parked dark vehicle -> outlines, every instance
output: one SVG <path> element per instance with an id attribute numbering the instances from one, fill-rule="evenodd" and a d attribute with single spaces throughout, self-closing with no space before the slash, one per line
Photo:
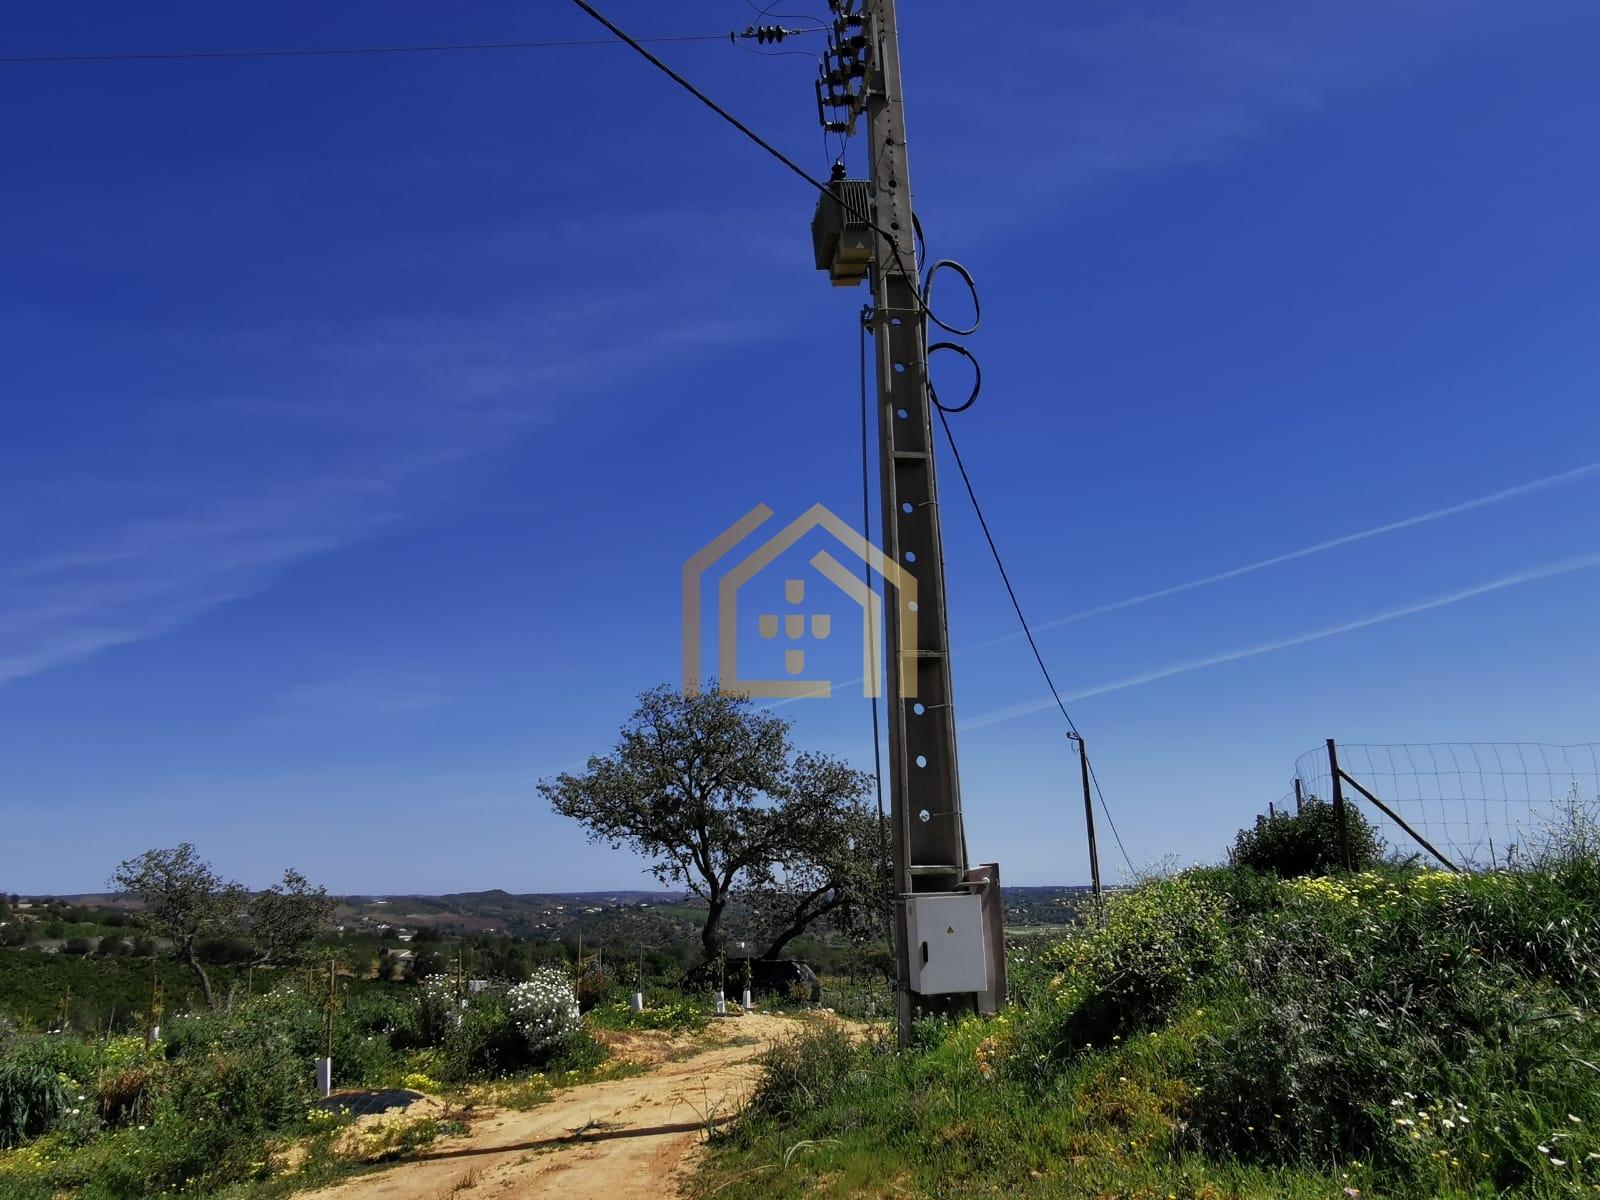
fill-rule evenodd
<path id="1" fill-rule="evenodd" d="M 777 996 L 817 1003 L 823 998 L 821 980 L 808 964 L 797 960 L 763 959 L 729 956 L 725 961 L 725 993 L 736 1000 L 744 987 L 746 963 L 749 967 L 752 996 Z M 688 974 L 689 985 L 715 989 L 718 983 L 718 970 L 716 964 L 706 964 L 695 968 Z"/>

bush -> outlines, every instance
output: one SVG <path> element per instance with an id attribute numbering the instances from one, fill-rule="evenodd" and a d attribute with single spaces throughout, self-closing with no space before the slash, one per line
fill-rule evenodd
<path id="1" fill-rule="evenodd" d="M 526 1038 L 514 1021 L 502 995 L 485 990 L 470 998 L 460 1012 L 459 1020 L 446 1036 L 441 1048 L 447 1077 L 455 1081 L 508 1073 L 531 1065 L 532 1059 Z"/>
<path id="2" fill-rule="evenodd" d="M 846 1084 L 864 1051 L 857 1047 L 844 1027 L 830 1021 L 814 1024 L 802 1034 L 774 1046 L 761 1057 L 762 1073 L 749 1102 L 750 1111 L 782 1122 L 820 1107 L 825 1100 Z"/>
<path id="3" fill-rule="evenodd" d="M 9 1148 L 44 1132 L 85 1098 L 87 1081 L 93 1070 L 93 1047 L 56 1034 L 21 1038 L 8 1045 L 0 1062 L 0 1149 Z"/>
<path id="4" fill-rule="evenodd" d="M 511 986 L 506 995 L 506 1006 L 511 1019 L 526 1041 L 531 1062 L 537 1066 L 559 1052 L 560 1048 L 579 1034 L 578 998 L 564 971 L 555 967 L 541 967 L 525 982 Z"/>
<path id="5" fill-rule="evenodd" d="M 1194 874 L 1153 881 L 1132 891 L 1107 898 L 1104 924 L 1081 926 L 1041 956 L 1033 970 L 1054 972 L 1036 1002 L 1037 1016 L 1028 1025 L 1029 1062 L 1056 1063 L 1161 1020 L 1186 988 L 1212 969 L 1226 952 L 1228 898 L 1206 875 Z"/>
<path id="6" fill-rule="evenodd" d="M 109 957 L 123 956 L 130 952 L 129 944 L 121 938 L 112 934 L 107 934 L 99 940 L 96 951 L 99 955 Z"/>
<path id="7" fill-rule="evenodd" d="M 1339 818 L 1331 804 L 1315 798 L 1306 801 L 1300 814 L 1279 813 L 1257 817 L 1253 827 L 1239 831 L 1230 855 L 1231 865 L 1285 878 L 1330 874 L 1343 870 L 1345 865 Z M 1380 863 L 1384 846 L 1373 827 L 1353 805 L 1346 803 L 1343 809 L 1351 869 L 1362 872 Z"/>

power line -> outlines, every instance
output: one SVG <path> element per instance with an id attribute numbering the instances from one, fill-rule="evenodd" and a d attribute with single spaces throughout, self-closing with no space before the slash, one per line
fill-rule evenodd
<path id="1" fill-rule="evenodd" d="M 300 47 L 249 49 L 40 55 L 0 57 L 0 65 L 121 62 L 394 55 L 505 50 L 549 49 L 616 46 L 616 40 L 608 38 L 532 41 L 511 41 L 339 47 Z M 650 43 L 679 43 L 735 40 L 745 35 L 732 33 L 665 36 L 638 39 Z M 791 30 L 786 35 L 815 32 L 811 29 Z"/>
<path id="2" fill-rule="evenodd" d="M 1048 669 L 1020 603 L 955 440 L 944 407 L 934 405 L 955 463 L 1019 623 L 1057 706 L 1073 735 L 1081 739 L 1081 734 L 1067 709 Z M 1091 763 L 1088 768 L 1091 781 L 1115 840 L 1131 872 L 1134 868 L 1112 817 Z"/>
<path id="3" fill-rule="evenodd" d="M 916 274 L 908 269 L 900 252 L 897 236 L 884 229 L 872 217 L 810 173 L 640 43 L 644 40 L 634 38 L 601 13 L 586 0 L 572 0 L 579 8 L 738 131 L 821 194 L 835 201 L 840 207 L 879 235 L 887 245 L 900 272 L 913 280 Z M 928 306 L 919 287 L 912 292 L 920 311 L 937 325 L 953 333 L 971 332 L 952 328 L 935 316 Z"/>
<path id="4" fill-rule="evenodd" d="M 867 214 L 861 212 L 773 145 L 597 10 L 586 0 L 572 0 L 579 8 L 717 115 L 818 192 L 835 200 L 843 208 L 876 232 L 884 239 L 902 274 L 911 277 L 899 250 L 897 238 L 883 229 Z M 1059 708 L 1074 734 L 1078 732 L 1049 674 L 1011 583 L 966 470 L 957 450 L 942 406 L 935 405 L 970 499 L 1025 634 Z M 1133 867 L 1091 766 L 1090 775 L 1102 808 L 1129 869 Z M 964 329 L 950 326 L 933 315 L 919 286 L 913 293 L 922 314 L 947 331 L 960 335 L 971 333 L 976 326 Z M 962 268 L 961 273 L 971 286 L 971 278 Z"/>

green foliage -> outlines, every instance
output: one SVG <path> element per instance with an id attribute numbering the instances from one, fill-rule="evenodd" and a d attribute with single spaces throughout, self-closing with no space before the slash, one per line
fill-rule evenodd
<path id="1" fill-rule="evenodd" d="M 1299 814 L 1282 813 L 1258 816 L 1253 827 L 1239 831 L 1229 858 L 1232 865 L 1284 878 L 1328 874 L 1345 868 L 1343 839 L 1348 838 L 1350 870 L 1362 871 L 1375 866 L 1382 858 L 1383 844 L 1376 831 L 1352 803 L 1343 805 L 1345 835 L 1341 836 L 1341 823 L 1332 804 L 1314 798 L 1307 800 Z"/>
<path id="2" fill-rule="evenodd" d="M 44 1132 L 74 1106 L 92 1066 L 92 1051 L 74 1039 L 40 1035 L 9 1042 L 0 1058 L 0 1149 L 8 1148 Z"/>
<path id="3" fill-rule="evenodd" d="M 1227 898 L 1218 889 L 1197 877 L 1177 876 L 1106 898 L 1103 921 L 1081 925 L 1041 957 L 1033 972 L 1051 971 L 1042 991 L 1034 997 L 1035 1016 L 1028 1031 L 1028 1061 L 1033 1064 L 1059 1062 L 1161 1021 L 1184 991 L 1225 959 Z"/>
<path id="4" fill-rule="evenodd" d="M 1281 879 L 1240 869 L 1209 869 L 1149 883 L 1108 901 L 1104 927 L 1089 921 L 1054 943 L 1024 942 L 1013 959 L 1014 1008 L 995 1019 L 921 1022 L 911 1051 L 890 1055 L 831 1032 L 812 1033 L 771 1054 L 753 1102 L 707 1167 L 706 1189 L 731 1199 L 878 1193 L 891 1180 L 896 1194 L 1052 1196 L 1317 1197 L 1345 1194 L 1394 1197 L 1569 1196 L 1600 1191 L 1600 853 L 1567 842 L 1541 852 L 1537 868 L 1472 876 L 1389 866 L 1347 877 Z"/>
<path id="5" fill-rule="evenodd" d="M 775 1045 L 761 1057 L 762 1073 L 749 1102 L 752 1113 L 782 1121 L 814 1109 L 828 1100 L 847 1084 L 858 1058 L 858 1049 L 845 1028 L 830 1021 L 814 1023 L 801 1035 Z"/>
<path id="6" fill-rule="evenodd" d="M 686 693 L 662 686 L 642 694 L 612 753 L 590 758 L 582 774 L 564 773 L 537 785 L 556 812 L 582 823 L 591 840 L 630 849 L 650 860 L 660 881 L 685 886 L 706 901 L 701 936 L 703 961 L 716 961 L 722 949 L 722 919 L 733 896 L 742 886 L 753 886 L 786 910 L 771 930 L 780 944 L 841 906 L 828 898 L 852 889 L 837 867 L 841 850 L 853 850 L 846 813 L 859 812 L 869 784 L 865 774 L 830 756 L 795 751 L 788 721 L 756 708 L 748 698 L 712 688 Z M 789 874 L 824 889 L 820 902 L 809 894 L 779 896 L 778 884 Z M 859 848 L 871 859 L 876 840 Z"/>
<path id="7" fill-rule="evenodd" d="M 456 1082 L 494 1077 L 526 1070 L 544 1070 L 586 1041 L 576 1012 L 576 994 L 563 968 L 542 966 L 524 983 L 507 986 L 492 986 L 464 997 L 457 993 L 454 980 L 442 975 L 430 978 L 416 991 L 410 1021 L 396 1033 L 403 1044 L 436 1049 L 438 1077 Z"/>
<path id="8" fill-rule="evenodd" d="M 696 999 L 663 993 L 653 996 L 642 1011 L 633 1013 L 630 1001 L 618 1001 L 592 1008 L 585 1016 L 586 1023 L 595 1028 L 622 1030 L 645 1029 L 680 1031 L 691 1031 L 703 1028 L 709 1022 L 709 1015 L 704 1004 Z"/>

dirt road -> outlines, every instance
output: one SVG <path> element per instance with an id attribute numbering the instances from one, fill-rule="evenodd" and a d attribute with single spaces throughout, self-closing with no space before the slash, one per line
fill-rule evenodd
<path id="1" fill-rule="evenodd" d="M 310 1194 L 316 1200 L 490 1200 L 560 1196 L 565 1200 L 670 1200 L 711 1119 L 729 1117 L 747 1093 L 756 1075 L 755 1059 L 771 1042 L 792 1036 L 801 1026 L 796 1020 L 753 1013 L 713 1025 L 709 1041 L 666 1043 L 641 1040 L 629 1049 L 655 1058 L 663 1048 L 690 1056 L 656 1061 L 647 1074 L 572 1088 L 530 1111 L 486 1110 L 474 1115 L 467 1134 L 442 1139 L 425 1151 L 379 1172 Z"/>

